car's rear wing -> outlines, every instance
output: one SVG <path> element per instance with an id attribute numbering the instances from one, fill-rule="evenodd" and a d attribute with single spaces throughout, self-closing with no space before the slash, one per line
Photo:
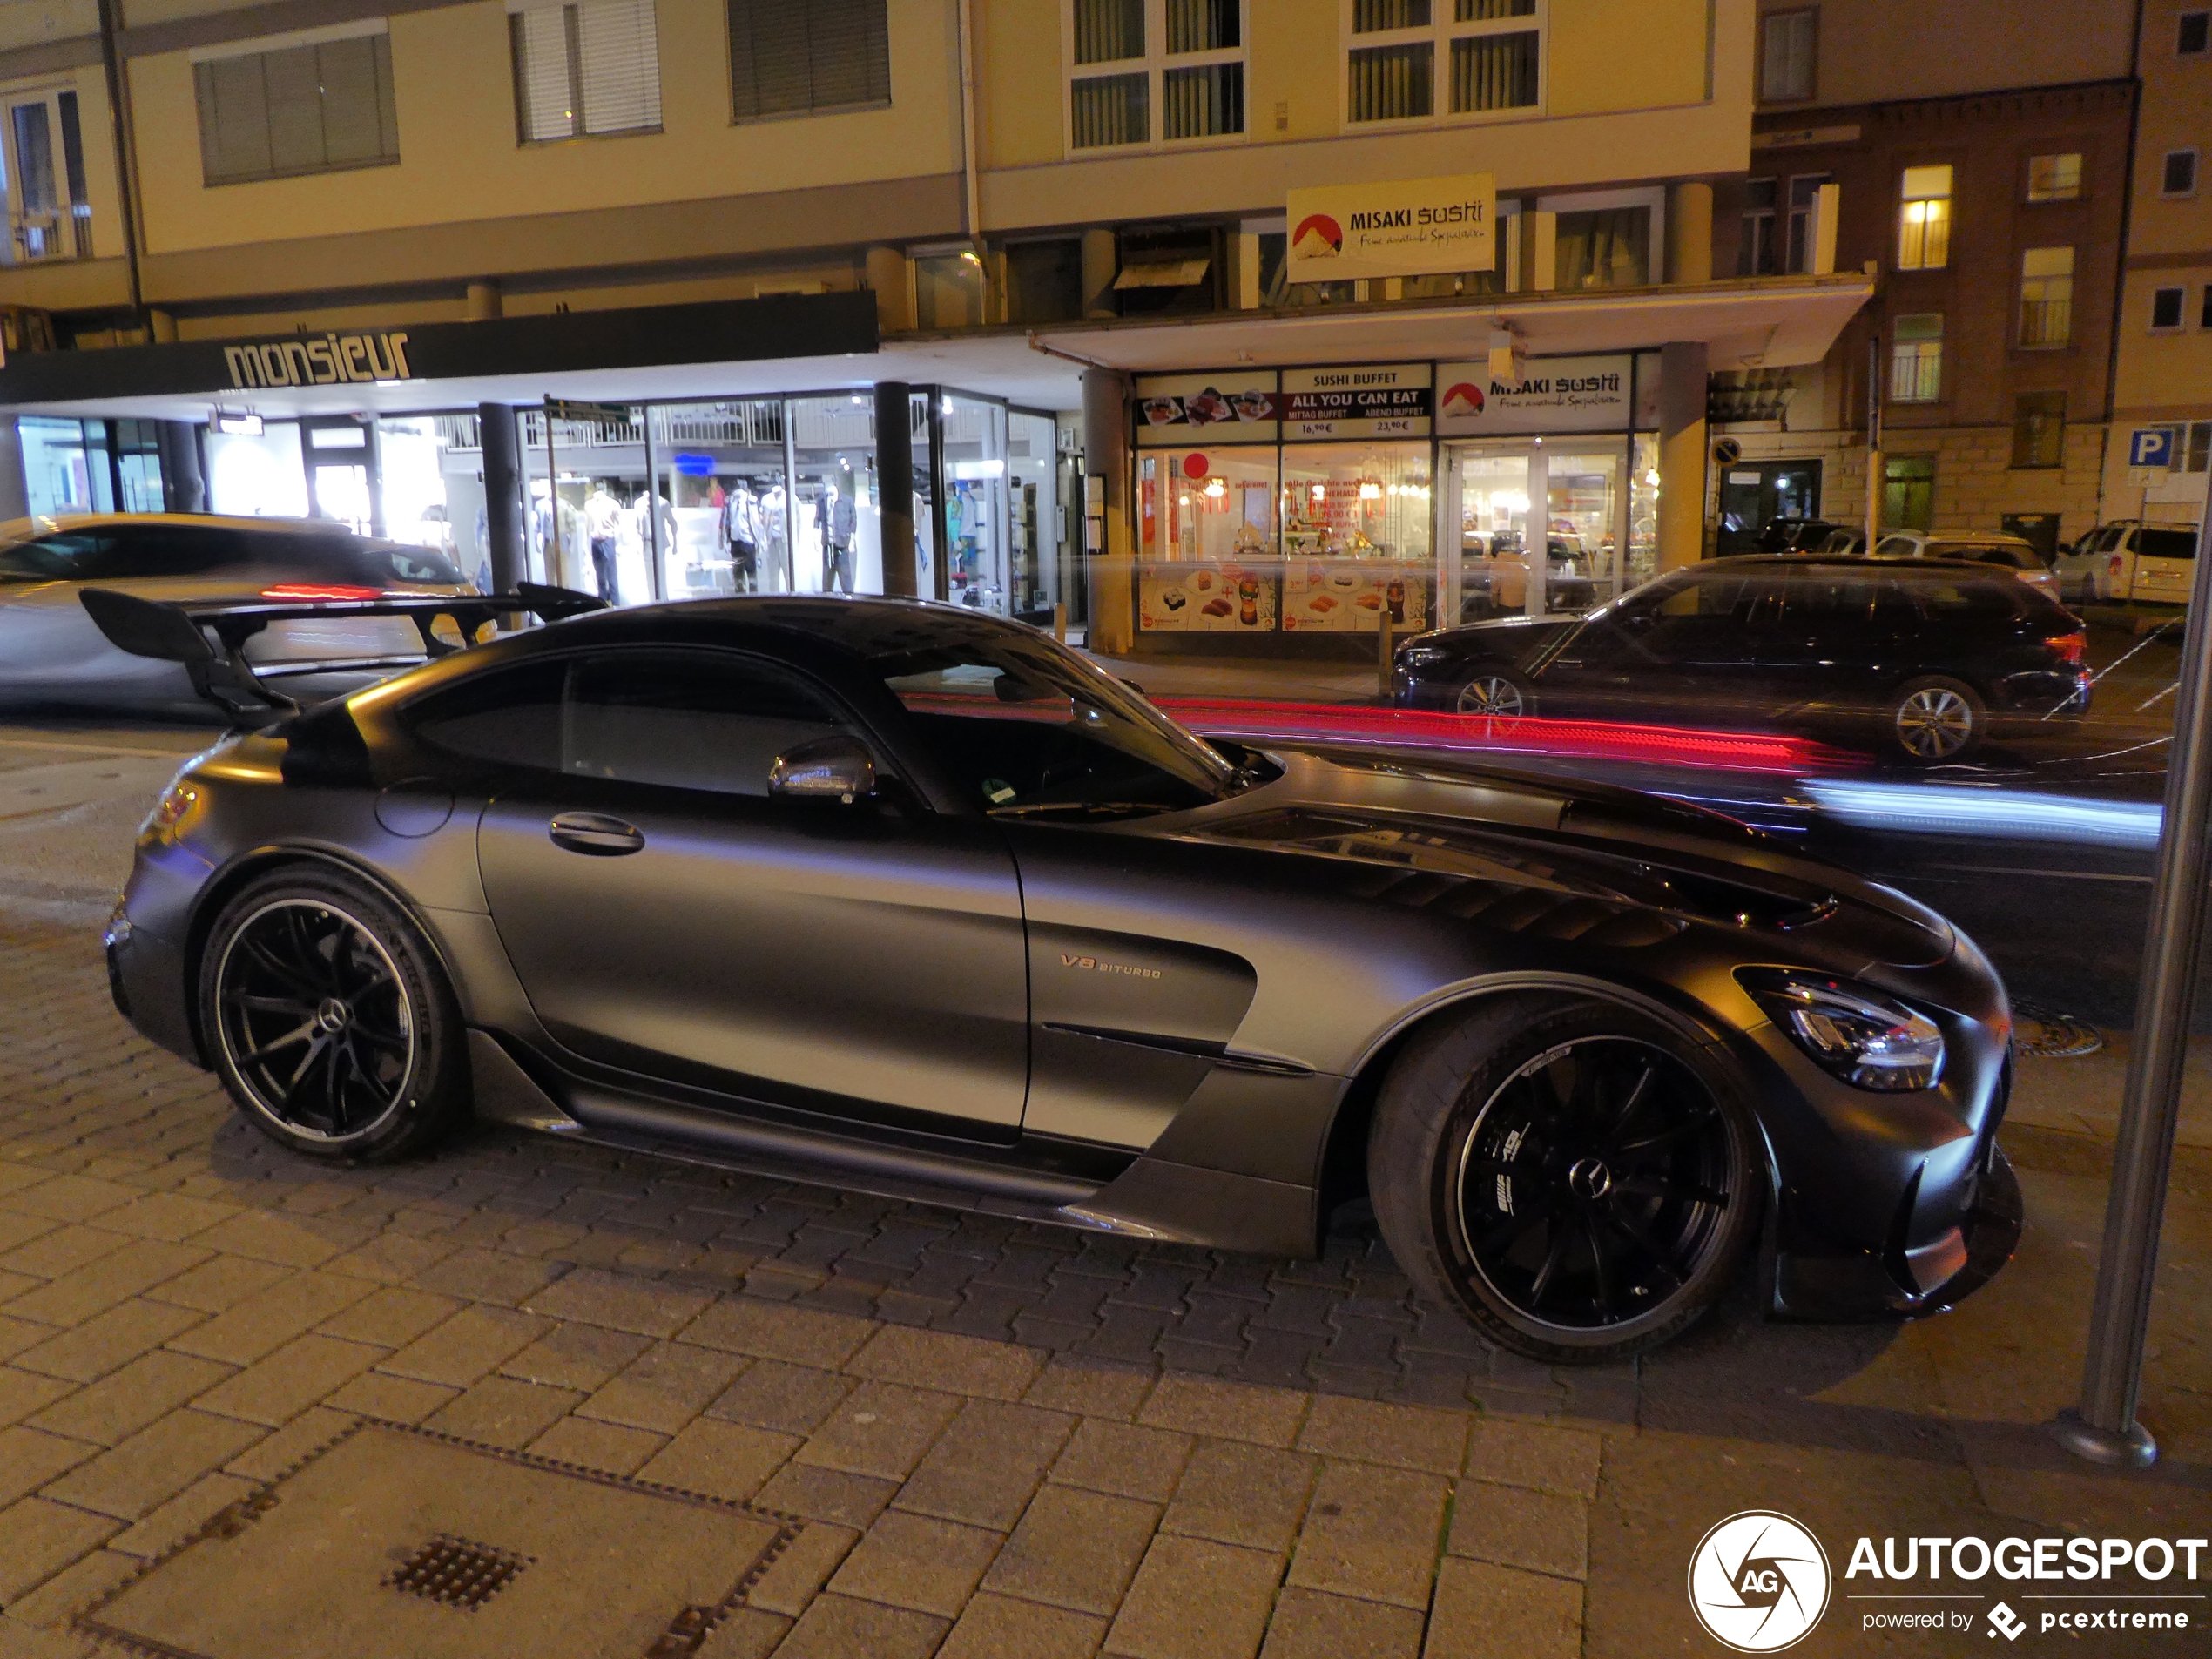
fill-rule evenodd
<path id="1" fill-rule="evenodd" d="M 269 684 L 270 680 L 319 675 L 390 672 L 467 648 L 498 618 L 527 613 L 548 623 L 605 608 L 603 598 L 557 587 L 520 582 L 513 593 L 486 595 L 388 595 L 368 597 L 316 597 L 306 592 L 239 601 L 165 603 L 97 587 L 82 590 L 80 602 L 110 643 L 129 654 L 183 664 L 197 694 L 236 721 L 296 711 L 298 701 Z M 423 646 L 421 657 L 289 659 L 256 666 L 246 658 L 246 644 L 276 621 L 397 616 L 412 621 Z"/>

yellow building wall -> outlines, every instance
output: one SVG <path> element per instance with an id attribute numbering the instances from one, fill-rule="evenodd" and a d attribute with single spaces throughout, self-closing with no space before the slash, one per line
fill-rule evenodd
<path id="1" fill-rule="evenodd" d="M 0 4 L 0 50 L 10 50 L 49 42 L 97 34 L 98 27 L 97 0 L 15 0 L 14 3 Z"/>
<path id="2" fill-rule="evenodd" d="M 1547 114 L 1555 118 L 1693 104 L 1704 100 L 1708 64 L 1707 0 L 1550 0 Z"/>
<path id="3" fill-rule="evenodd" d="M 1334 137 L 1339 130 L 1342 111 L 1342 19 L 1339 0 L 1261 0 L 1250 7 L 1251 27 L 1247 73 L 1247 125 L 1255 142 L 1277 142 Z M 1288 125 L 1277 128 L 1278 107 Z"/>
<path id="4" fill-rule="evenodd" d="M 2122 419 L 2161 410 L 2187 411 L 2195 418 L 2212 418 L 2212 331 L 2198 326 L 2203 293 L 2212 282 L 2212 247 L 2194 265 L 2129 272 L 2124 276 L 2114 403 Z M 2182 331 L 2151 334 L 2148 327 L 2155 290 L 2177 287 L 2185 289 Z"/>
<path id="5" fill-rule="evenodd" d="M 1058 0 L 978 0 L 975 9 L 978 150 L 986 165 L 1017 166 L 1057 160 L 1063 150 L 1065 139 L 1062 114 L 1062 9 Z"/>
<path id="6" fill-rule="evenodd" d="M 887 109 L 736 125 L 730 119 L 725 14 L 697 0 L 663 0 L 658 14 L 663 132 L 525 146 L 516 141 L 509 29 L 504 6 L 488 1 L 395 16 L 389 24 L 401 161 L 392 165 L 208 188 L 202 181 L 193 68 L 185 52 L 135 59 L 128 65 L 139 145 L 147 253 L 159 254 L 284 239 L 717 198 L 938 174 L 960 167 L 954 0 L 890 0 L 889 15 L 894 104 Z M 624 250 L 610 246 L 609 264 L 621 263 Z"/>

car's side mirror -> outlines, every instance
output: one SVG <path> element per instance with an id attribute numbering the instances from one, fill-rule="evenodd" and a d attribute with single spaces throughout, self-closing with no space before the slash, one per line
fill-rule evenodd
<path id="1" fill-rule="evenodd" d="M 802 743 L 778 756 L 772 767 L 767 783 L 772 798 L 835 799 L 847 806 L 873 797 L 876 792 L 875 765 L 872 752 L 861 739 L 845 734 L 833 734 Z"/>

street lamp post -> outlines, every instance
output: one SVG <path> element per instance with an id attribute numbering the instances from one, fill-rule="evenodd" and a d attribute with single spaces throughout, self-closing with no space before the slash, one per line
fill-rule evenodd
<path id="1" fill-rule="evenodd" d="M 2208 654 L 2212 654 L 2212 475 L 2208 475 L 2208 495 L 2198 532 L 2197 556 L 2182 658 L 2158 862 L 2095 1291 L 2080 1405 L 2061 1412 L 2054 1429 L 2062 1446 L 2080 1457 L 2108 1466 L 2148 1467 L 2158 1456 L 2155 1437 L 2136 1420 L 2160 1237 L 2169 1179 L 2212 860 L 2212 705 L 2208 699 Z"/>

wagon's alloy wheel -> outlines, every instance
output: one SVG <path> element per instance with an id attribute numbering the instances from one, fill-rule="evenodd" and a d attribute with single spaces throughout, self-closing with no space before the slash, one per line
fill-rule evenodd
<path id="1" fill-rule="evenodd" d="M 1649 1315 L 1689 1286 L 1723 1242 L 1734 1161 L 1727 1120 L 1709 1090 L 1687 1067 L 1656 1047 L 1629 1038 L 1595 1035 L 1547 1050 L 1507 1078 L 1481 1109 L 1460 1149 L 1455 1207 L 1460 1249 L 1494 1295 L 1527 1320 L 1552 1327 L 1593 1332 Z"/>
<path id="2" fill-rule="evenodd" d="M 1518 717 L 1526 711 L 1525 699 L 1518 684 L 1503 675 L 1480 675 L 1465 684 L 1459 691 L 1455 710 L 1463 714 L 1503 718 Z"/>
<path id="3" fill-rule="evenodd" d="M 367 924 L 332 904 L 287 897 L 253 912 L 231 935 L 223 950 L 214 986 L 220 1038 L 226 1059 L 257 1107 L 298 1135 L 327 1140 L 350 1139 L 376 1128 L 407 1102 L 418 1065 L 418 1021 L 397 964 Z"/>
<path id="4" fill-rule="evenodd" d="M 1893 722 L 1898 742 L 1912 755 L 1925 759 L 1944 759 L 1958 754 L 1971 744 L 1975 734 L 1976 711 L 1965 698 L 1947 686 L 1925 686 L 1906 695 L 1898 705 Z"/>

